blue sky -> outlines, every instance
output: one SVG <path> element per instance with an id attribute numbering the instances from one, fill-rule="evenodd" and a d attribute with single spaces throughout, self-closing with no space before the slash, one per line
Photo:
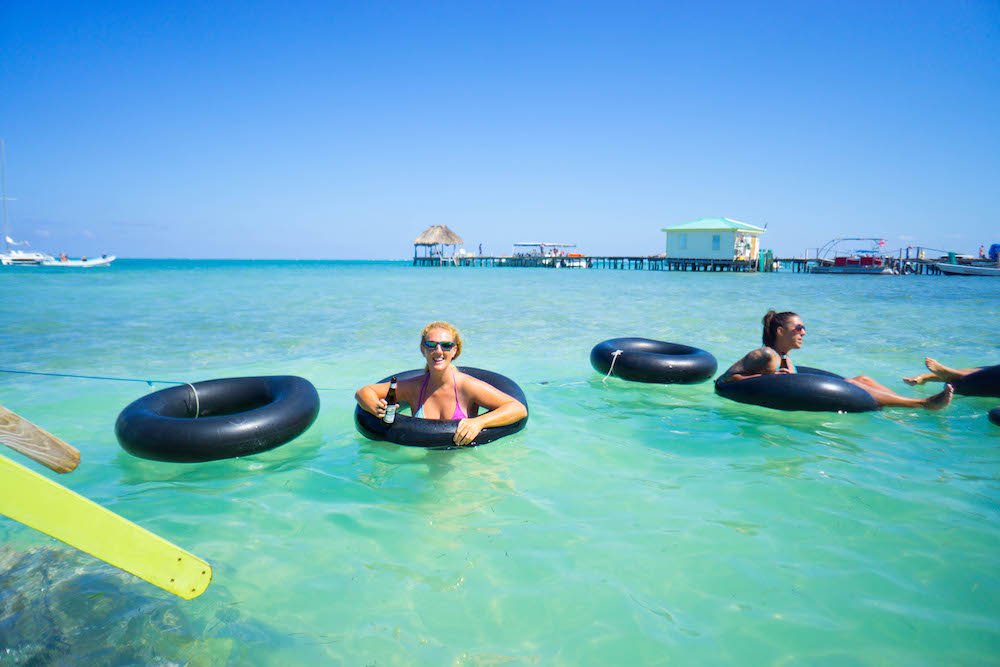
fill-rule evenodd
<path id="1" fill-rule="evenodd" d="M 802 253 L 836 236 L 882 236 L 890 248 L 916 245 L 967 252 L 1000 239 L 1000 15 L 998 2 L 781 2 L 743 3 L 433 2 L 137 3 L 10 1 L 0 4 L 0 137 L 6 139 L 10 234 L 44 251 L 133 257 L 404 258 L 412 256 L 412 240 L 430 224 L 447 224 L 465 238 L 467 249 L 506 254 L 515 240 L 574 242 L 587 254 L 655 254 L 664 248 L 662 227 L 708 216 L 726 216 L 768 227 L 763 244 L 783 256 Z"/>

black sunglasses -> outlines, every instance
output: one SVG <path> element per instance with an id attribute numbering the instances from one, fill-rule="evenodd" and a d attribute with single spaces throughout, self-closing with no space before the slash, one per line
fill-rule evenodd
<path id="1" fill-rule="evenodd" d="M 452 341 L 435 341 L 423 340 L 423 346 L 429 350 L 433 350 L 440 346 L 442 350 L 446 352 L 452 350 L 456 345 L 456 343 Z"/>

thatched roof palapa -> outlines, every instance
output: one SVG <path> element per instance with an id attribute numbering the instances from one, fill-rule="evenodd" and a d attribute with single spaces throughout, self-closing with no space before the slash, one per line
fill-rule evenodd
<path id="1" fill-rule="evenodd" d="M 464 244 L 463 239 L 445 225 L 432 225 L 414 240 L 414 246 L 453 245 L 459 245 Z"/>

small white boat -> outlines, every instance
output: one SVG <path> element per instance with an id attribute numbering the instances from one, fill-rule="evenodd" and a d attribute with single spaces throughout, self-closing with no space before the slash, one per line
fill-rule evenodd
<path id="1" fill-rule="evenodd" d="M 77 259 L 72 259 L 65 256 L 61 256 L 57 259 L 51 257 L 41 262 L 41 266 L 52 267 L 79 268 L 84 268 L 110 265 L 117 257 L 113 255 L 102 255 L 101 257 L 95 258 L 90 258 L 84 257 Z"/>
<path id="2" fill-rule="evenodd" d="M 935 265 L 945 274 L 950 275 L 983 276 L 1000 276 L 1000 267 L 996 264 L 955 264 L 944 262 L 940 262 Z"/>
<path id="3" fill-rule="evenodd" d="M 0 265 L 7 266 L 36 266 L 54 258 L 44 253 L 31 251 L 23 251 L 14 249 L 10 249 L 8 243 L 8 248 L 6 252 L 0 253 Z"/>

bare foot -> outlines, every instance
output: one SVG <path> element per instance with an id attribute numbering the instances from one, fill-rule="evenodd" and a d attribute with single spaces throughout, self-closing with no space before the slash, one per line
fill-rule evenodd
<path id="1" fill-rule="evenodd" d="M 954 392 L 953 388 L 950 384 L 946 384 L 943 391 L 925 400 L 924 407 L 929 410 L 940 410 L 948 406 L 952 399 Z"/>
<path id="2" fill-rule="evenodd" d="M 946 369 L 940 363 L 929 357 L 925 357 L 925 365 L 931 373 L 936 375 Z"/>
<path id="3" fill-rule="evenodd" d="M 931 374 L 922 374 L 916 376 L 910 377 L 906 377 L 902 378 L 903 382 L 911 386 L 924 384 L 929 378 L 934 376 Z"/>

